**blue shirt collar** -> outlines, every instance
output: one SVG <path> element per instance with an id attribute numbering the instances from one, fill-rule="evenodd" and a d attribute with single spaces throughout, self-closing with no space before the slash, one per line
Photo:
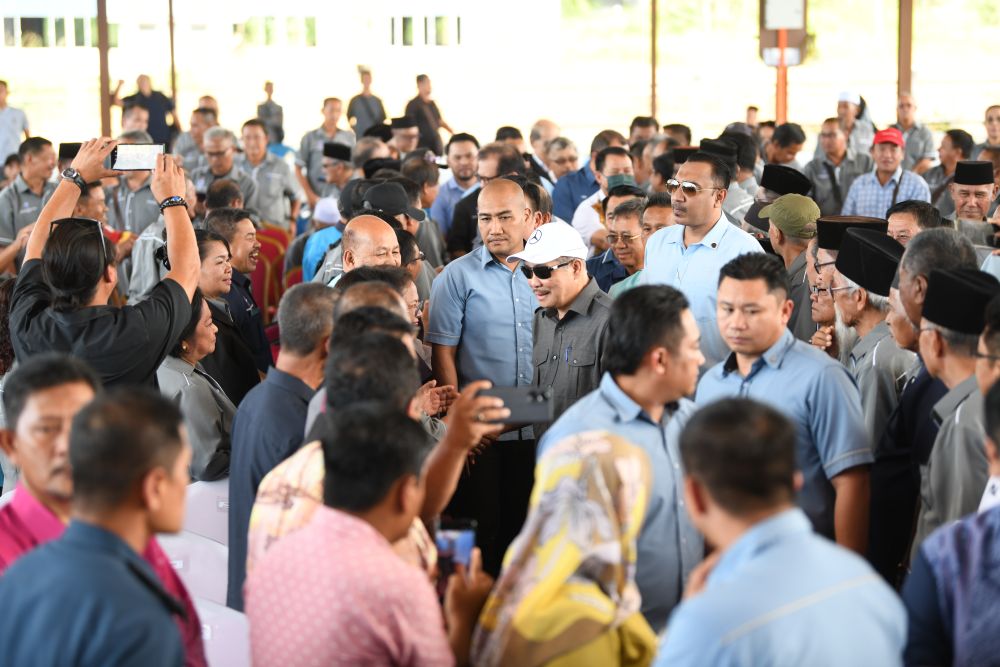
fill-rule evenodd
<path id="1" fill-rule="evenodd" d="M 799 508 L 790 508 L 758 523 L 748 530 L 724 552 L 708 578 L 708 586 L 728 579 L 736 574 L 740 568 L 786 538 L 812 532 L 812 525 L 804 513 Z"/>
<path id="2" fill-rule="evenodd" d="M 699 243 L 711 249 L 716 249 L 720 246 L 725 235 L 729 230 L 732 225 L 725 219 L 724 215 L 720 215 L 719 219 L 708 233 Z"/>
<path id="3" fill-rule="evenodd" d="M 787 354 L 793 346 L 796 340 L 793 334 L 786 328 L 779 339 L 754 362 L 750 373 L 751 377 L 765 364 L 776 370 L 780 368 Z M 731 353 L 724 363 L 722 369 L 723 377 L 738 370 L 736 359 L 736 353 Z"/>
<path id="4" fill-rule="evenodd" d="M 583 166 L 580 171 L 589 183 L 600 186 L 594 173 L 591 169 L 588 163 Z"/>
<path id="5" fill-rule="evenodd" d="M 650 423 L 655 423 L 644 411 L 641 406 L 628 396 L 617 384 L 610 372 L 605 372 L 600 382 L 600 391 L 608 403 L 615 412 L 619 420 L 623 422 L 635 421 L 641 417 Z M 678 408 L 677 402 L 666 405 L 663 419 L 665 424 Z"/>
<path id="6" fill-rule="evenodd" d="M 271 366 L 268 371 L 265 381 L 266 382 L 282 388 L 308 403 L 316 392 L 300 379 L 290 374 L 280 370 L 276 366 Z"/>

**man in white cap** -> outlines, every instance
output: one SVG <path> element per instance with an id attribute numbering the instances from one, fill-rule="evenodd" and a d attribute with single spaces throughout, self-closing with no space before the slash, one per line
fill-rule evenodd
<path id="1" fill-rule="evenodd" d="M 323 197 L 318 200 L 313 208 L 312 219 L 315 230 L 309 237 L 305 244 L 302 261 L 303 281 L 312 281 L 328 250 L 339 243 L 342 237 L 344 225 L 338 206 L 338 200 L 333 197 Z"/>
<path id="2" fill-rule="evenodd" d="M 520 267 L 540 305 L 535 311 L 533 326 L 534 385 L 551 392 L 555 419 L 580 398 L 598 387 L 602 376 L 606 329 L 613 301 L 588 274 L 586 267 L 587 248 L 579 235 L 572 227 L 560 221 L 539 226 L 528 239 L 523 250 L 508 259 L 522 259 Z M 534 433 L 537 441 L 550 424 L 534 424 Z"/>
<path id="3" fill-rule="evenodd" d="M 872 146 L 875 129 L 868 112 L 859 93 L 850 90 L 840 91 L 838 98 L 837 115 L 840 125 L 848 139 L 848 148 L 859 153 L 867 153 Z M 822 157 L 824 153 L 820 144 L 818 142 L 814 157 Z"/>

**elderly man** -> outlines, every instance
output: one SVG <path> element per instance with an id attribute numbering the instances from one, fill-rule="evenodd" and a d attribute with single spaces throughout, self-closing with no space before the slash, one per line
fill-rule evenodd
<path id="1" fill-rule="evenodd" d="M 940 213 L 933 205 L 926 202 L 914 200 L 906 200 L 893 205 L 887 212 L 888 227 L 887 234 L 905 247 L 912 238 L 923 230 L 941 227 L 944 223 Z"/>
<path id="2" fill-rule="evenodd" d="M 931 202 L 945 218 L 952 218 L 955 213 L 955 203 L 951 196 L 949 185 L 953 182 L 958 161 L 970 160 L 974 149 L 974 140 L 968 132 L 958 129 L 949 129 L 943 136 L 937 152 L 941 163 L 932 167 L 922 175 L 927 182 L 931 193 Z"/>
<path id="3" fill-rule="evenodd" d="M 619 261 L 613 249 L 609 248 L 602 253 L 587 260 L 587 268 L 589 275 L 595 278 L 600 288 L 605 292 L 609 292 L 612 286 L 626 278 L 629 274 Z M 606 216 L 624 202 L 636 199 L 645 200 L 643 191 L 635 185 L 619 185 L 610 190 L 608 195 L 600 204 L 602 208 L 602 214 Z"/>
<path id="4" fill-rule="evenodd" d="M 850 215 L 883 218 L 890 207 L 899 201 L 914 199 L 924 201 L 930 201 L 930 192 L 926 181 L 912 172 L 904 171 L 901 166 L 905 145 L 901 132 L 893 127 L 878 132 L 875 136 L 871 152 L 875 162 L 875 170 L 857 178 L 848 192 L 842 211 L 842 215 Z"/>
<path id="5" fill-rule="evenodd" d="M 50 180 L 56 165 L 56 153 L 50 141 L 40 137 L 31 137 L 20 144 L 18 155 L 20 159 L 20 171 L 17 177 L 5 188 L 0 193 L 0 246 L 11 245 L 20 230 L 34 223 L 45 205 L 51 197 L 56 187 Z"/>
<path id="6" fill-rule="evenodd" d="M 603 372 L 606 330 L 612 301 L 587 274 L 585 265 L 586 247 L 572 229 L 560 222 L 542 224 L 532 234 L 523 250 L 510 258 L 523 260 L 521 269 L 540 304 L 534 315 L 533 330 L 534 385 L 551 393 L 554 420 L 580 398 L 597 387 Z M 534 424 L 534 437 L 539 440 L 549 427 L 548 423 Z"/>
<path id="7" fill-rule="evenodd" d="M 327 142 L 323 144 L 321 165 L 323 172 L 324 184 L 320 191 L 322 197 L 339 197 L 344 187 L 354 177 L 354 166 L 351 158 L 352 150 L 350 146 L 336 142 Z"/>
<path id="8" fill-rule="evenodd" d="M 597 154 L 609 146 L 623 147 L 627 145 L 625 137 L 615 130 L 603 130 L 597 134 L 591 142 L 590 151 L 590 160 L 578 170 L 569 172 L 558 177 L 558 181 L 552 193 L 553 203 L 553 210 L 555 217 L 568 221 L 572 220 L 575 211 L 581 202 L 600 189 L 600 185 L 591 167 L 596 165 Z"/>
<path id="9" fill-rule="evenodd" d="M 356 139 L 354 132 L 338 128 L 342 112 L 342 102 L 339 98 L 332 97 L 324 99 L 322 108 L 323 122 L 321 126 L 305 134 L 302 138 L 296 162 L 296 176 L 311 207 L 322 195 L 325 181 L 322 168 L 324 144 L 330 142 L 342 143 L 348 146 L 354 146 Z"/>
<path id="10" fill-rule="evenodd" d="M 1000 188 L 994 182 L 993 163 L 986 161 L 959 161 L 956 166 L 954 177 L 949 187 L 950 193 L 956 207 L 956 229 L 971 240 L 975 245 L 992 245 L 994 230 L 990 223 L 986 222 L 989 209 Z"/>
<path id="11" fill-rule="evenodd" d="M 836 118 L 828 118 L 823 122 L 819 136 L 819 144 L 822 152 L 806 165 L 803 172 L 813 184 L 810 195 L 818 205 L 822 215 L 839 215 L 852 184 L 860 176 L 871 171 L 874 163 L 868 152 L 858 152 L 848 146 L 847 136 Z"/>
<path id="12" fill-rule="evenodd" d="M 850 351 L 848 366 L 859 388 L 866 427 L 870 442 L 874 444 L 882 435 L 891 414 L 895 409 L 905 380 L 905 374 L 915 361 L 915 354 L 899 348 L 892 339 L 886 317 L 889 306 L 889 291 L 904 250 L 903 246 L 880 231 L 861 228 L 847 229 L 836 260 L 833 283 L 827 291 L 832 295 L 838 324 L 855 330 L 858 340 Z"/>
<path id="13" fill-rule="evenodd" d="M 256 195 L 256 186 L 250 176 L 234 162 L 236 136 L 230 131 L 221 127 L 214 127 L 205 132 L 204 141 L 204 148 L 207 165 L 196 169 L 191 174 L 191 178 L 198 193 L 207 193 L 210 186 L 215 182 L 222 179 L 229 179 L 235 181 L 239 186 L 245 202 L 253 200 Z"/>
<path id="14" fill-rule="evenodd" d="M 244 193 L 246 206 L 256 211 L 264 221 L 287 228 L 293 228 L 298 215 L 300 205 L 305 196 L 300 185 L 286 162 L 267 150 L 268 129 L 266 124 L 258 119 L 251 119 L 242 125 L 242 139 L 244 151 L 237 163 L 249 176 L 255 186 L 253 196 Z"/>
<path id="15" fill-rule="evenodd" d="M 521 262 L 513 256 L 522 251 L 535 228 L 522 190 L 514 181 L 499 179 L 488 182 L 478 194 L 478 226 L 484 245 L 448 264 L 433 284 L 425 341 L 432 345 L 432 367 L 439 386 L 454 385 L 461 390 L 472 381 L 487 379 L 495 386 L 528 386 L 533 381 L 532 339 L 533 317 L 539 301 L 518 268 Z M 451 510 L 454 515 L 475 518 L 479 523 L 478 542 L 482 549 L 487 571 L 497 573 L 507 546 L 519 531 L 526 514 L 535 455 L 535 440 L 531 427 L 509 430 L 498 437 L 501 442 L 490 444 L 461 479 Z"/>
<path id="16" fill-rule="evenodd" d="M 577 171 L 579 156 L 575 143 L 564 137 L 556 137 L 549 142 L 543 155 L 545 163 L 549 168 L 556 182 L 565 175 Z"/>
<path id="17" fill-rule="evenodd" d="M 917 174 L 923 174 L 931 167 L 935 154 L 931 130 L 926 126 L 916 119 L 917 104 L 912 95 L 906 91 L 899 95 L 897 105 L 897 122 L 890 127 L 898 129 L 902 133 L 905 144 L 905 153 L 902 165 L 903 169 L 912 171 Z"/>
<path id="18" fill-rule="evenodd" d="M 791 289 L 789 296 L 793 303 L 793 309 L 787 325 L 798 340 L 809 342 L 817 328 L 811 316 L 811 300 L 809 286 L 806 279 L 807 249 L 809 242 L 816 234 L 816 222 L 820 216 L 820 210 L 812 199 L 799 194 L 788 194 L 782 196 L 760 211 L 760 217 L 769 220 L 769 237 L 773 250 L 782 260 L 788 273 Z"/>
<path id="19" fill-rule="evenodd" d="M 316 274 L 312 282 L 319 282 L 334 287 L 343 275 L 360 266 L 400 266 L 400 254 L 398 241 L 393 227 L 382 218 L 372 215 L 362 215 L 353 219 L 345 226 L 340 246 L 342 251 L 342 268 L 330 267 L 327 261 Z"/>
<path id="20" fill-rule="evenodd" d="M 680 166 L 675 179 L 668 182 L 676 225 L 652 236 L 647 243 L 641 284 L 665 284 L 675 287 L 685 294 L 702 335 L 701 345 L 706 367 L 722 361 L 729 353 L 716 324 L 716 297 L 720 269 L 727 261 L 741 254 L 761 252 L 761 246 L 751 235 L 737 228 L 724 219 L 722 208 L 731 179 L 729 168 L 717 156 L 697 151 Z"/>
<path id="21" fill-rule="evenodd" d="M 625 148 L 611 146 L 600 151 L 596 156 L 594 162 L 595 178 L 598 183 L 598 190 L 582 201 L 576 208 L 572 217 L 572 224 L 592 252 L 606 250 L 605 236 L 607 231 L 604 225 L 603 212 L 600 203 L 607 197 L 609 190 L 620 185 L 635 185 L 633 158 Z"/>
<path id="22" fill-rule="evenodd" d="M 644 265 L 646 236 L 643 235 L 641 223 L 647 203 L 646 198 L 636 198 L 624 201 L 609 211 L 607 242 L 617 261 L 624 269 L 627 277 L 611 286 L 608 292 L 611 297 L 615 298 L 638 285 Z"/>
<path id="23" fill-rule="evenodd" d="M 539 119 L 532 127 L 529 134 L 529 142 L 533 152 L 531 156 L 531 170 L 552 184 L 556 183 L 557 177 L 547 159 L 548 144 L 561 135 L 561 128 L 553 121 L 546 119 Z"/>

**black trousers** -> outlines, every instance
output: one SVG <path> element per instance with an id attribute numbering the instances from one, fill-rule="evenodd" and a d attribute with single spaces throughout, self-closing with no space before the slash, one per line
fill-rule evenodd
<path id="1" fill-rule="evenodd" d="M 536 444 L 534 440 L 497 441 L 488 448 L 462 474 L 455 494 L 443 513 L 445 517 L 456 519 L 474 519 L 477 523 L 476 542 L 482 553 L 484 569 L 495 578 L 499 573 L 505 552 L 524 524 L 534 479 Z"/>

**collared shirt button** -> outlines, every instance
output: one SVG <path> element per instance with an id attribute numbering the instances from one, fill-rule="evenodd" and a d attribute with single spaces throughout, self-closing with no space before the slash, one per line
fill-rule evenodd
<path id="1" fill-rule="evenodd" d="M 552 360 L 556 360 L 558 356 L 554 355 L 552 356 Z"/>

